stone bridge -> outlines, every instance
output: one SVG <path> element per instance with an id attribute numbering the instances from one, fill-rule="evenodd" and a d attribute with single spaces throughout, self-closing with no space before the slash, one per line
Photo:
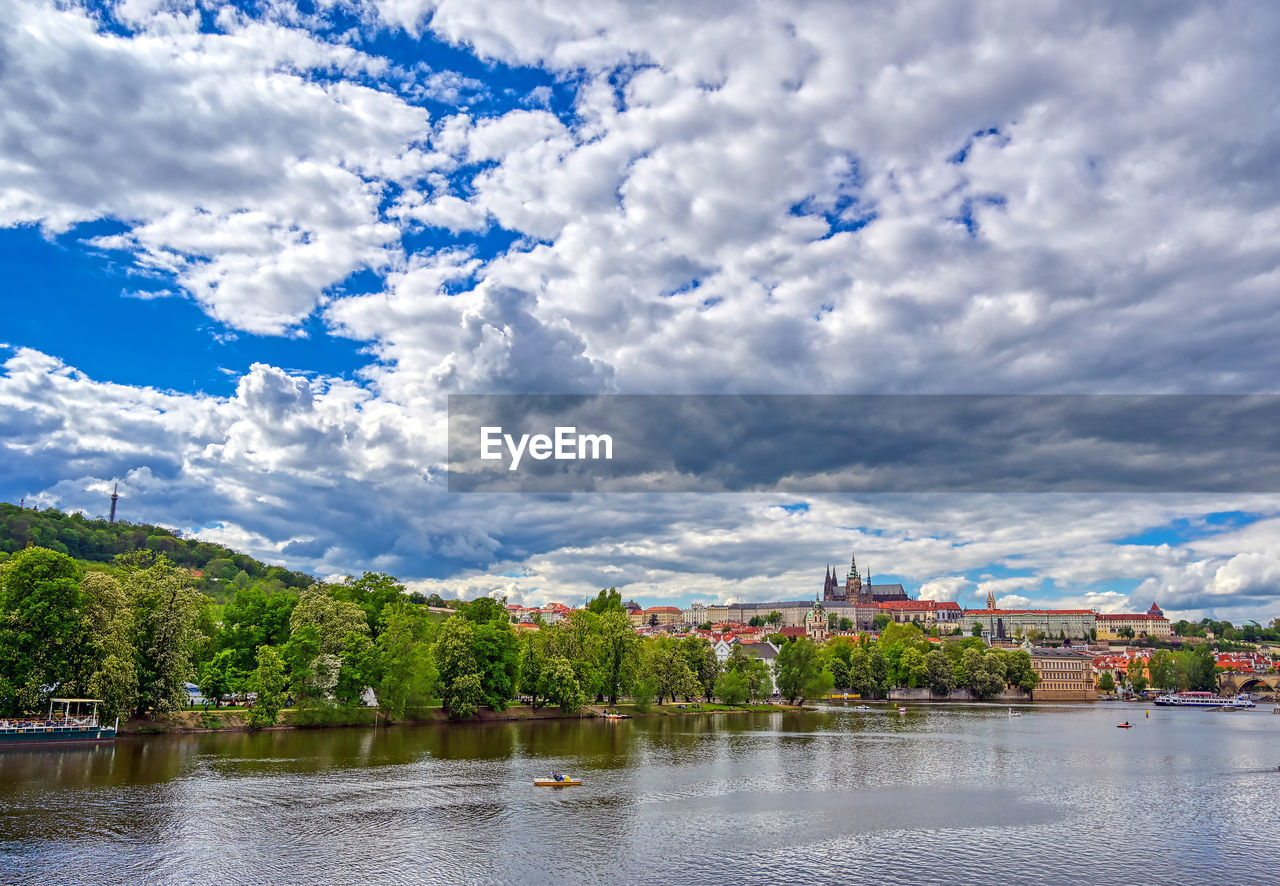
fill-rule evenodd
<path id="1" fill-rule="evenodd" d="M 1263 674 L 1242 672 L 1226 672 L 1221 675 L 1219 681 L 1220 692 L 1225 695 L 1233 695 L 1243 692 L 1274 696 L 1280 688 L 1280 674 L 1272 673 Z"/>

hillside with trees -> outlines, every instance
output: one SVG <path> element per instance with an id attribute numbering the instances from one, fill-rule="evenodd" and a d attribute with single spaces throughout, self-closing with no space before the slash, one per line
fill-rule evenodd
<path id="1" fill-rule="evenodd" d="M 163 555 L 172 565 L 199 573 L 191 576 L 196 587 L 218 600 L 227 601 L 238 590 L 255 581 L 277 582 L 284 588 L 302 589 L 316 582 L 312 576 L 277 566 L 269 566 L 249 556 L 211 542 L 185 538 L 179 532 L 155 525 L 89 518 L 79 513 L 67 514 L 52 508 L 40 510 L 0 502 L 0 561 L 30 546 L 45 548 L 87 563 L 111 563 L 117 556 L 139 550 L 147 550 Z"/>

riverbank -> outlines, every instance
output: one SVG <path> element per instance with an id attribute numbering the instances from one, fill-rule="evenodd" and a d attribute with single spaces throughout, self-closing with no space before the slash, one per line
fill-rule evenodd
<path id="1" fill-rule="evenodd" d="M 389 721 L 376 708 L 334 709 L 284 709 L 276 725 L 262 728 L 273 731 L 339 727 L 441 724 L 469 724 L 510 721 L 595 719 L 602 718 L 606 710 L 616 711 L 628 718 L 641 718 L 669 716 L 800 711 L 804 706 L 773 704 L 733 706 L 712 703 L 651 705 L 641 712 L 632 703 L 610 706 L 592 705 L 569 714 L 550 706 L 535 708 L 528 705 L 513 705 L 502 711 L 482 709 L 469 718 L 452 718 L 441 708 L 433 709 L 428 716 Z M 156 720 L 137 719 L 121 722 L 119 736 L 249 731 L 247 709 L 224 708 L 220 709 L 181 711 Z"/>

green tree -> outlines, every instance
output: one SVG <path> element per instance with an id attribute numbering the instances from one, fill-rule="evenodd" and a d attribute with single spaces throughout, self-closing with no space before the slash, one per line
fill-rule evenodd
<path id="1" fill-rule="evenodd" d="M 776 628 L 780 625 L 783 619 L 781 612 L 773 609 L 766 618 L 766 622 Z"/>
<path id="2" fill-rule="evenodd" d="M 928 672 L 924 654 L 914 647 L 909 647 L 904 650 L 901 657 L 899 666 L 902 675 L 905 679 L 906 685 L 910 688 L 916 688 L 926 684 Z"/>
<path id="3" fill-rule="evenodd" d="M 445 620 L 439 627 L 433 650 L 438 676 L 439 693 L 444 707 L 453 717 L 473 716 L 484 697 L 480 671 L 473 649 L 475 626 L 461 615 L 454 615 Z"/>
<path id="4" fill-rule="evenodd" d="M 941 649 L 932 649 L 925 656 L 925 682 L 934 694 L 945 695 L 955 688 L 955 673 L 949 658 Z"/>
<path id="5" fill-rule="evenodd" d="M 892 616 L 886 612 L 880 612 L 874 617 L 872 622 L 873 628 L 876 632 L 882 632 L 887 626 L 893 622 Z"/>
<path id="6" fill-rule="evenodd" d="M 764 618 L 758 615 L 754 615 L 749 619 L 748 624 L 751 627 L 762 627 L 766 624 Z"/>
<path id="7" fill-rule="evenodd" d="M 852 631 L 854 624 L 850 618 L 844 617 L 839 618 L 839 630 L 843 632 Z"/>
<path id="8" fill-rule="evenodd" d="M 1006 672 L 1005 677 L 1008 684 L 1029 692 L 1033 691 L 1039 680 L 1032 666 L 1030 654 L 1024 650 L 1020 649 L 1008 652 L 1005 657 Z"/>
<path id="9" fill-rule="evenodd" d="M 713 696 L 716 679 L 720 670 L 713 646 L 705 638 L 690 636 L 679 641 L 681 653 L 698 683 L 702 696 L 708 700 Z"/>
<path id="10" fill-rule="evenodd" d="M 137 698 L 137 655 L 133 645 L 134 615 L 126 591 L 114 577 L 100 572 L 88 572 L 83 579 L 80 587 L 85 600 L 85 616 L 87 640 L 91 648 L 91 668 L 85 689 L 88 696 L 101 699 L 99 710 L 103 723 L 118 716 L 128 716 Z"/>
<path id="11" fill-rule="evenodd" d="M 1177 663 L 1172 653 L 1164 648 L 1153 651 L 1148 661 L 1147 668 L 1151 683 L 1165 692 L 1176 690 L 1179 682 L 1179 677 Z"/>
<path id="12" fill-rule="evenodd" d="M 750 696 L 748 680 L 744 673 L 736 670 L 723 672 L 716 682 L 714 694 L 722 703 L 730 705 L 742 705 Z"/>
<path id="13" fill-rule="evenodd" d="M 223 650 L 215 655 L 212 659 L 202 665 L 197 682 L 203 696 L 214 701 L 215 707 L 220 707 L 222 698 L 239 691 L 242 687 L 245 676 L 236 665 L 236 658 L 232 650 Z"/>
<path id="14" fill-rule="evenodd" d="M 356 707 L 362 703 L 366 691 L 380 684 L 382 676 L 381 659 L 374 644 L 366 634 L 353 632 L 348 636 L 346 645 L 339 656 L 340 665 L 332 693 L 336 702 L 347 707 Z"/>
<path id="15" fill-rule="evenodd" d="M 537 632 L 529 633 L 521 637 L 520 644 L 519 690 L 524 695 L 529 696 L 532 707 L 537 708 L 541 706 L 540 701 L 542 697 L 542 670 L 547 658 L 546 645 L 546 629 Z"/>
<path id="16" fill-rule="evenodd" d="M 569 659 L 559 656 L 549 660 L 541 671 L 541 694 L 552 704 L 559 705 L 563 714 L 570 714 L 578 710 L 586 702 Z"/>
<path id="17" fill-rule="evenodd" d="M 426 710 L 432 698 L 436 675 L 429 648 L 434 626 L 421 609 L 401 599 L 388 603 L 380 617 L 383 629 L 376 643 L 381 660 L 382 676 L 377 688 L 377 695 L 381 709 L 390 720 L 398 720 L 407 714 L 412 717 L 421 716 Z"/>
<path id="18" fill-rule="evenodd" d="M 994 651 L 980 656 L 979 666 L 974 672 L 973 684 L 972 688 L 979 698 L 990 698 L 1001 694 L 1006 687 L 1006 670 L 1003 657 Z"/>
<path id="19" fill-rule="evenodd" d="M 88 654 L 84 641 L 85 621 L 82 611 L 84 600 L 80 589 L 81 569 L 70 556 L 34 546 L 17 553 L 0 568 L 0 673 L 0 706 L 8 716 L 41 707 L 45 697 L 42 687 L 72 685 L 86 670 Z"/>
<path id="20" fill-rule="evenodd" d="M 460 676 L 452 685 L 452 691 L 448 706 L 451 716 L 462 718 L 474 716 L 485 699 L 484 691 L 481 682 L 480 673 L 472 672 Z"/>
<path id="21" fill-rule="evenodd" d="M 323 586 L 315 586 L 302 592 L 299 599 L 290 616 L 290 630 L 294 633 L 305 627 L 315 628 L 321 653 L 338 655 L 348 646 L 348 635 L 355 633 L 367 636 L 370 632 L 369 621 L 363 608 L 350 600 L 340 600 Z"/>
<path id="22" fill-rule="evenodd" d="M 979 622 L 974 622 L 971 631 L 971 635 L 975 637 L 981 637 L 983 630 L 983 625 Z"/>
<path id="23" fill-rule="evenodd" d="M 274 646 L 260 646 L 257 652 L 257 666 L 250 676 L 248 684 L 251 691 L 256 692 L 256 698 L 248 717 L 249 727 L 256 728 L 275 725 L 279 712 L 284 704 L 287 681 L 284 660 Z"/>
<path id="24" fill-rule="evenodd" d="M 616 609 L 604 613 L 600 618 L 601 641 L 601 661 L 603 677 L 603 691 L 610 705 L 616 705 L 619 697 L 629 692 L 638 670 L 638 651 L 640 641 L 624 610 Z"/>
<path id="25" fill-rule="evenodd" d="M 323 697 L 325 689 L 320 678 L 320 669 L 316 666 L 321 652 L 321 643 L 318 628 L 313 625 L 304 625 L 293 631 L 281 652 L 288 670 L 291 690 L 298 700 L 315 700 Z"/>
<path id="26" fill-rule="evenodd" d="M 1115 691 L 1116 687 L 1115 681 L 1110 671 L 1103 671 L 1098 680 L 1097 685 L 1098 690 L 1109 694 Z"/>
<path id="27" fill-rule="evenodd" d="M 871 697 L 877 694 L 877 688 L 872 675 L 869 654 L 866 646 L 859 644 L 851 649 L 850 653 L 848 687 L 863 696 Z"/>
<path id="28" fill-rule="evenodd" d="M 222 620 L 223 625 L 217 639 L 220 648 L 233 651 L 236 667 L 244 672 L 255 666 L 258 646 L 267 645 L 277 646 L 287 642 L 290 632 L 290 618 L 299 598 L 294 592 L 286 589 L 277 581 L 268 583 L 256 582 L 236 592 L 232 602 L 225 607 Z"/>
<path id="29" fill-rule="evenodd" d="M 1212 650 L 1207 644 L 1199 644 L 1193 649 L 1189 659 L 1188 674 L 1188 683 L 1191 691 L 1206 691 L 1213 692 L 1217 691 L 1216 659 Z"/>
<path id="30" fill-rule="evenodd" d="M 1145 662 L 1142 658 L 1136 657 L 1129 661 L 1127 669 L 1127 675 L 1128 681 L 1133 692 L 1140 693 L 1144 691 L 1147 687 L 1147 677 L 1145 669 Z"/>
<path id="31" fill-rule="evenodd" d="M 698 693 L 701 687 L 697 677 L 689 667 L 687 660 L 682 653 L 678 642 L 672 638 L 664 636 L 655 639 L 646 644 L 644 660 L 645 675 L 653 679 L 654 692 L 660 705 L 667 696 L 674 699 L 678 696 L 688 697 Z"/>
<path id="32" fill-rule="evenodd" d="M 495 711 L 502 711 L 515 696 L 518 683 L 519 655 L 518 638 L 505 616 L 500 620 L 489 621 L 475 626 L 472 641 L 473 655 L 481 680 L 484 703 Z"/>
<path id="33" fill-rule="evenodd" d="M 889 664 L 879 643 L 870 646 L 868 654 L 868 663 L 871 693 L 878 697 L 886 697 L 890 687 L 889 672 Z"/>
<path id="34" fill-rule="evenodd" d="M 613 587 L 606 590 L 602 589 L 596 597 L 587 603 L 587 610 L 595 614 L 602 616 L 609 612 L 614 611 L 625 613 L 622 603 L 620 593 Z"/>
<path id="35" fill-rule="evenodd" d="M 724 666 L 724 673 L 733 673 L 741 675 L 746 682 L 748 700 L 758 701 L 770 695 L 773 690 L 772 678 L 769 667 L 757 654 L 740 644 L 734 644 Z"/>
<path id="36" fill-rule="evenodd" d="M 333 586 L 330 592 L 336 599 L 354 604 L 359 607 L 366 619 L 369 631 L 375 638 L 382 631 L 382 612 L 387 605 L 403 598 L 406 594 L 404 586 L 392 576 L 382 573 L 364 572 L 359 579 L 349 576 L 340 584 Z"/>
<path id="37" fill-rule="evenodd" d="M 205 598 L 192 586 L 189 574 L 160 555 L 150 559 L 139 557 L 125 557 L 120 562 L 126 570 L 123 585 L 130 597 L 135 616 L 135 635 L 133 645 L 137 652 L 138 694 L 137 712 L 143 716 L 161 715 L 181 709 L 188 697 L 184 683 L 194 675 L 191 653 L 200 636 L 197 625 Z"/>
<path id="38" fill-rule="evenodd" d="M 811 688 L 820 677 L 822 669 L 815 644 L 806 637 L 799 637 L 782 647 L 775 658 L 774 667 L 778 692 L 792 704 L 796 704 L 806 696 L 806 690 Z"/>

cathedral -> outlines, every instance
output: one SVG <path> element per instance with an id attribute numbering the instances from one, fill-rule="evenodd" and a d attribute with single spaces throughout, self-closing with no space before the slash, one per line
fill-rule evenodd
<path id="1" fill-rule="evenodd" d="M 828 602 L 844 602 L 872 607 L 882 602 L 905 601 L 910 599 L 901 584 L 864 584 L 857 569 L 856 555 L 852 558 L 851 566 L 843 586 L 838 583 L 836 572 L 828 566 L 824 586 L 822 600 Z"/>

